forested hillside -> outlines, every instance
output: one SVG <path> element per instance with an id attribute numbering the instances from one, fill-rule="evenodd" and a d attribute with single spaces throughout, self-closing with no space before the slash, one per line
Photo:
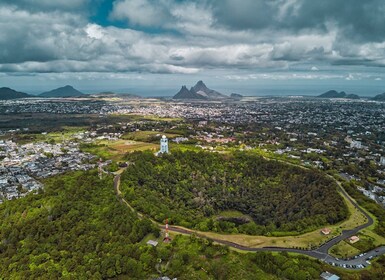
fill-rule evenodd
<path id="1" fill-rule="evenodd" d="M 318 262 L 309 260 L 303 257 L 289 258 L 286 254 L 277 259 L 270 254 L 241 254 L 229 251 L 227 247 L 216 245 L 207 240 L 183 236 L 172 236 L 172 243 L 166 244 L 161 242 L 157 247 L 148 246 L 142 240 L 148 233 L 155 239 L 160 230 L 148 220 L 140 220 L 124 205 L 119 203 L 113 190 L 112 176 L 99 180 L 96 171 L 83 173 L 79 172 L 51 178 L 45 182 L 45 191 L 16 200 L 6 202 L 0 205 L 0 279 L 153 279 L 162 275 L 184 279 L 282 279 L 309 279 L 305 277 L 317 277 L 322 270 L 321 266 Z M 274 269 L 284 264 L 287 268 L 278 270 Z"/>
<path id="2" fill-rule="evenodd" d="M 336 223 L 346 218 L 348 214 L 347 208 L 337 191 L 337 187 L 334 182 L 317 171 L 305 169 L 266 159 L 252 153 L 219 154 L 200 152 L 176 152 L 158 157 L 150 153 L 132 153 L 128 158 L 132 163 L 122 177 L 122 189 L 127 199 L 138 210 L 147 214 L 161 222 L 168 218 L 175 224 L 191 227 L 202 230 L 210 230 L 222 232 L 241 232 L 251 234 L 268 234 L 272 232 L 301 232 L 325 225 Z M 220 214 L 225 210 L 235 210 L 242 213 L 242 217 L 227 217 Z"/>
<path id="3" fill-rule="evenodd" d="M 147 220 L 140 221 L 128 210 L 117 202 L 112 185 L 112 177 L 107 177 L 100 182 L 96 172 L 90 172 L 83 174 L 79 172 L 65 176 L 51 178 L 46 181 L 45 192 L 5 203 L 0 206 L 0 260 L 0 278 L 9 279 L 36 279 L 44 276 L 44 279 L 57 279 L 61 277 L 65 277 L 73 279 L 82 277 L 91 278 L 111 277 L 122 273 L 126 273 L 139 276 L 144 275 L 143 266 L 138 259 L 144 252 L 137 243 L 148 233 L 158 234 L 159 230 Z"/>

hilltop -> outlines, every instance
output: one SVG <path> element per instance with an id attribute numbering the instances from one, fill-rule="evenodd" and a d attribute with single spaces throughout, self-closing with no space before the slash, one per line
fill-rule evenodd
<path id="1" fill-rule="evenodd" d="M 21 92 L 19 92 L 7 87 L 3 87 L 1 88 L 0 89 L 0 100 L 8 100 L 22 98 L 26 98 L 31 97 L 29 94 Z"/>
<path id="2" fill-rule="evenodd" d="M 186 86 L 182 86 L 182 87 L 178 93 L 172 98 L 176 99 L 192 99 L 213 100 L 224 99 L 229 98 L 229 97 L 217 91 L 210 89 L 205 85 L 203 81 L 199 80 L 189 91 Z"/>
<path id="3" fill-rule="evenodd" d="M 380 101 L 385 101 L 385 91 L 384 93 L 376 95 L 373 99 L 373 100 Z"/>
<path id="4" fill-rule="evenodd" d="M 338 98 L 355 99 L 360 99 L 360 97 L 358 95 L 354 94 L 346 94 L 344 91 L 338 92 L 335 90 L 330 90 L 316 97 L 321 98 Z"/>
<path id="5" fill-rule="evenodd" d="M 45 97 L 51 98 L 59 97 L 57 98 L 66 97 L 77 97 L 82 96 L 85 94 L 77 90 L 71 86 L 69 85 L 65 85 L 67 86 L 62 87 L 46 92 L 40 94 L 39 97 Z"/>

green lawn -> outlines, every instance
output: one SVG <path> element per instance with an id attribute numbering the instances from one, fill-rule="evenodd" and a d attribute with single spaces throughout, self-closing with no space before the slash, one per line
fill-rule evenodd
<path id="1" fill-rule="evenodd" d="M 125 133 L 122 137 L 122 139 L 129 140 L 139 141 L 146 142 L 152 141 L 158 138 L 160 139 L 161 135 L 165 135 L 169 138 L 173 138 L 181 135 L 177 134 L 167 133 L 156 131 L 137 131 L 135 132 L 131 132 Z"/>

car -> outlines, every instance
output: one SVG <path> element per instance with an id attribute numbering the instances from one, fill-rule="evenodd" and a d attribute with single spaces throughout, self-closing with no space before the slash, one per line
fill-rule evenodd
<path id="1" fill-rule="evenodd" d="M 365 262 L 370 265 L 372 263 L 368 260 Z"/>

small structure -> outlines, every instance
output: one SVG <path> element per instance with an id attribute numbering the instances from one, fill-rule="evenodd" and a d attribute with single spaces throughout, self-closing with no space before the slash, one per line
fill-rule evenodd
<path id="1" fill-rule="evenodd" d="M 350 145 L 350 149 L 351 148 L 361 149 L 362 147 L 362 142 L 360 141 L 353 140 Z"/>
<path id="2" fill-rule="evenodd" d="M 380 165 L 381 165 L 385 166 L 385 156 L 382 156 L 380 159 Z"/>
<path id="3" fill-rule="evenodd" d="M 157 157 L 159 154 L 169 153 L 168 144 L 168 140 L 166 136 L 164 135 L 163 135 L 160 141 L 160 150 L 156 153 Z"/>
<path id="4" fill-rule="evenodd" d="M 331 233 L 331 229 L 327 228 L 323 228 L 321 231 L 322 234 L 325 235 L 329 235 Z"/>
<path id="5" fill-rule="evenodd" d="M 320 279 L 329 280 L 339 280 L 340 278 L 340 277 L 336 275 L 326 271 L 326 272 L 321 273 L 320 277 L 322 278 Z"/>
<path id="6" fill-rule="evenodd" d="M 148 240 L 146 244 L 150 245 L 154 247 L 156 247 L 158 244 L 158 242 L 153 240 L 149 240 L 149 242 Z"/>
<path id="7" fill-rule="evenodd" d="M 102 179 L 102 173 L 103 175 L 102 170 L 103 172 L 102 166 L 103 162 L 102 164 L 102 158 L 100 158 L 98 164 L 98 171 L 99 179 Z"/>
<path id="8" fill-rule="evenodd" d="M 169 237 L 168 226 L 168 219 L 166 219 L 165 232 L 165 236 L 163 240 L 163 242 L 167 243 L 171 241 L 171 238 Z"/>
<path id="9" fill-rule="evenodd" d="M 352 244 L 353 244 L 359 241 L 360 240 L 358 236 L 352 236 L 349 238 L 349 242 Z"/>

